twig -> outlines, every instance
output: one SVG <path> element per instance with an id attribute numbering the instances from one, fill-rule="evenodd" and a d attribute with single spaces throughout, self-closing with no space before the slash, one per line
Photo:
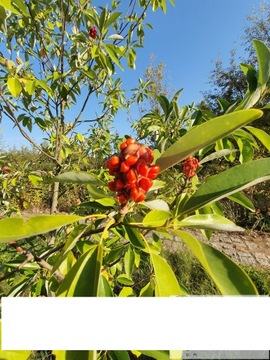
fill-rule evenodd
<path id="1" fill-rule="evenodd" d="M 26 260 L 22 263 L 18 265 L 18 266 L 15 270 L 17 271 L 23 267 L 26 264 L 31 261 L 36 261 L 40 267 L 46 269 L 50 271 L 53 269 L 53 266 L 46 262 L 43 258 L 39 257 L 28 250 L 25 250 L 15 242 L 9 242 L 8 244 L 12 247 L 20 254 L 22 254 L 26 256 Z M 64 276 L 57 270 L 52 274 L 56 279 L 57 281 L 61 282 L 64 280 Z"/>

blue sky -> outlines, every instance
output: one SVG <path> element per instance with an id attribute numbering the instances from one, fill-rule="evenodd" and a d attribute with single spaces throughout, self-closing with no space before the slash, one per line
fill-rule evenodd
<path id="1" fill-rule="evenodd" d="M 179 102 L 181 106 L 202 100 L 202 91 L 209 89 L 208 79 L 209 73 L 214 66 L 214 62 L 219 56 L 226 64 L 228 62 L 230 51 L 234 46 L 239 47 L 247 15 L 252 13 L 254 7 L 258 8 L 261 0 L 175 0 L 175 6 L 168 4 L 166 16 L 161 10 L 154 13 L 149 11 L 146 19 L 155 29 L 146 29 L 144 48 L 138 49 L 136 66 L 136 70 L 117 71 L 122 80 L 126 89 L 137 87 L 139 77 L 142 77 L 149 62 L 151 53 L 155 55 L 157 64 L 162 61 L 165 65 L 165 80 L 176 92 L 180 87 L 184 89 Z M 10 129 L 10 123 L 6 121 L 0 124 L 2 130 L 2 143 L 19 146 L 26 143 L 21 138 L 17 131 Z M 130 123 L 126 120 L 127 114 L 121 113 L 115 118 L 114 129 L 122 135 L 130 132 Z M 37 141 L 41 142 L 41 135 L 33 134 Z"/>

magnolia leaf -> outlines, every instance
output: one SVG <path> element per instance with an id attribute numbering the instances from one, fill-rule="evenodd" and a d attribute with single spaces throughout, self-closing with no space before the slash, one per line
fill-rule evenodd
<path id="1" fill-rule="evenodd" d="M 242 126 L 261 117 L 264 113 L 260 110 L 254 109 L 244 110 L 238 111 L 214 118 L 193 128 L 189 131 L 166 150 L 157 161 L 160 166 L 162 171 L 178 163 L 187 157 L 192 155 L 203 148 L 226 136 Z"/>
<path id="2" fill-rule="evenodd" d="M 98 184 L 102 183 L 95 175 L 87 173 L 87 172 L 74 171 L 70 171 L 70 172 L 63 173 L 53 178 L 52 181 L 56 182 L 67 183 L 77 183 L 84 184 L 82 183 L 91 184 Z"/>
<path id="3" fill-rule="evenodd" d="M 113 34 L 109 36 L 108 39 L 117 40 L 123 40 L 124 38 L 124 37 L 118 34 Z"/>
<path id="4" fill-rule="evenodd" d="M 212 246 L 202 242 L 192 235 L 186 232 L 178 230 L 174 230 L 175 234 L 185 243 L 199 261 L 218 288 L 223 295 L 258 295 L 258 292 L 255 286 L 247 274 L 233 261 L 229 257 L 213 247 Z"/>
<path id="5" fill-rule="evenodd" d="M 205 157 L 201 160 L 200 159 L 200 164 L 201 164 L 217 159 L 222 157 L 225 156 L 229 155 L 238 151 L 239 150 L 233 149 L 222 149 L 222 150 L 215 152 Z"/>
<path id="6" fill-rule="evenodd" d="M 154 359 L 161 360 L 168 360 L 173 359 L 170 356 L 170 351 L 164 350 L 139 350 L 140 353 L 144 355 L 148 356 Z"/>
<path id="7" fill-rule="evenodd" d="M 246 129 L 250 132 L 266 147 L 269 152 L 270 150 L 270 136 L 264 131 L 260 129 L 254 127 L 248 126 L 246 126 Z"/>
<path id="8" fill-rule="evenodd" d="M 228 199 L 229 199 L 239 204 L 249 210 L 253 212 L 255 212 L 255 208 L 253 204 L 244 194 L 240 193 L 236 193 L 229 196 L 228 195 Z"/>
<path id="9" fill-rule="evenodd" d="M 270 158 L 264 158 L 236 166 L 216 175 L 209 177 L 187 201 L 183 206 L 181 210 L 182 214 L 189 213 L 206 205 L 223 198 L 229 196 L 246 188 L 257 184 L 264 181 L 270 180 Z"/>
<path id="10" fill-rule="evenodd" d="M 56 360 L 89 360 L 90 358 L 89 354 L 93 351 L 81 350 L 54 350 L 52 354 L 56 356 Z"/>
<path id="11" fill-rule="evenodd" d="M 103 247 L 99 244 L 95 245 L 82 255 L 68 273 L 57 291 L 57 296 L 76 297 L 97 296 L 99 290 L 98 289 L 100 278 L 103 254 Z"/>
<path id="12" fill-rule="evenodd" d="M 220 215 L 216 214 L 201 214 L 197 215 L 193 215 L 186 218 L 174 224 L 174 227 L 177 228 L 185 227 L 189 228 L 206 229 L 220 231 L 244 231 L 244 229 L 236 225 L 231 221 Z"/>
<path id="13" fill-rule="evenodd" d="M 13 241 L 30 237 L 40 234 L 49 232 L 58 228 L 84 219 L 84 217 L 73 215 L 43 215 L 39 216 L 30 217 L 27 221 L 22 218 L 7 218 L 0 220 L 0 242 L 6 242 Z"/>
<path id="14" fill-rule="evenodd" d="M 270 70 L 270 49 L 262 42 L 258 40 L 253 40 L 253 45 L 255 49 L 257 55 L 258 63 L 258 82 L 260 86 L 263 86 L 267 84 L 269 80 Z"/>
<path id="15" fill-rule="evenodd" d="M 164 200 L 160 199 L 155 199 L 157 200 L 147 201 L 143 202 L 142 205 L 144 205 L 150 209 L 155 210 L 163 210 L 167 212 L 170 210 L 169 205 Z"/>
<path id="16" fill-rule="evenodd" d="M 30 16 L 28 12 L 25 4 L 23 0 L 0 0 L 0 6 L 2 6 L 7 10 L 12 12 L 15 14 L 19 15 Z"/>
<path id="17" fill-rule="evenodd" d="M 187 295 L 186 291 L 179 284 L 176 278 L 174 273 L 169 265 L 166 260 L 159 255 L 154 253 L 150 253 L 150 255 L 154 270 L 156 284 L 155 295 L 160 297 L 167 296 L 172 296 Z"/>
<path id="18" fill-rule="evenodd" d="M 144 218 L 142 224 L 147 227 L 157 227 L 165 225 L 166 221 L 171 217 L 171 213 L 167 211 L 161 210 L 151 210 Z"/>
<path id="19" fill-rule="evenodd" d="M 13 97 L 18 97 L 20 94 L 22 90 L 22 87 L 20 82 L 18 78 L 8 78 L 7 83 L 8 88 L 10 92 Z"/>

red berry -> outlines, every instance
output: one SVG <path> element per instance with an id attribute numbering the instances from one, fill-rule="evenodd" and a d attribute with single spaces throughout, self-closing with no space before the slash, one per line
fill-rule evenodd
<path id="1" fill-rule="evenodd" d="M 145 200 L 145 192 L 141 189 L 135 186 L 131 188 L 131 192 L 130 193 L 132 198 L 134 202 L 140 202 Z"/>
<path id="2" fill-rule="evenodd" d="M 89 32 L 89 36 L 94 39 L 95 39 L 97 34 L 97 30 L 96 30 L 95 26 L 90 26 Z"/>
<path id="3" fill-rule="evenodd" d="M 115 181 L 111 181 L 109 182 L 108 183 L 108 187 L 110 191 L 115 191 L 116 190 Z"/>
<path id="4" fill-rule="evenodd" d="M 126 141 L 127 146 L 131 145 L 132 144 L 136 144 L 136 140 L 135 140 L 132 138 L 128 138 Z"/>
<path id="5" fill-rule="evenodd" d="M 120 148 L 121 151 L 124 150 L 127 146 L 126 140 L 125 142 L 121 143 Z"/>
<path id="6" fill-rule="evenodd" d="M 117 197 L 119 202 L 122 204 L 124 204 L 129 200 L 128 196 L 124 193 L 119 193 Z"/>
<path id="7" fill-rule="evenodd" d="M 137 152 L 140 147 L 138 144 L 131 144 L 129 145 L 121 151 L 126 158 L 128 155 L 132 155 L 137 156 Z"/>
<path id="8" fill-rule="evenodd" d="M 139 184 L 140 188 L 141 188 L 146 192 L 152 187 L 153 183 L 154 182 L 150 179 L 146 178 L 142 178 L 139 182 Z"/>
<path id="9" fill-rule="evenodd" d="M 116 180 L 115 183 L 115 190 L 118 191 L 124 188 L 125 184 L 125 182 L 120 178 Z"/>
<path id="10" fill-rule="evenodd" d="M 132 169 L 131 169 L 127 172 L 126 177 L 127 179 L 130 184 L 134 184 L 136 182 L 137 178 L 135 171 Z"/>
<path id="11" fill-rule="evenodd" d="M 126 159 L 125 161 L 127 165 L 131 166 L 135 164 L 138 160 L 138 157 L 133 155 L 127 155 Z"/>
<path id="12" fill-rule="evenodd" d="M 110 166 L 114 166 L 113 167 L 121 165 L 120 164 L 120 160 L 118 156 L 112 156 L 110 160 Z"/>
<path id="13" fill-rule="evenodd" d="M 155 179 L 158 175 L 160 171 L 160 166 L 158 165 L 155 165 L 151 166 L 148 173 L 148 177 L 151 179 Z"/>
<path id="14" fill-rule="evenodd" d="M 124 160 L 121 164 L 120 168 L 120 172 L 126 173 L 130 168 L 131 167 L 127 165 L 125 161 Z"/>
<path id="15" fill-rule="evenodd" d="M 137 166 L 137 170 L 140 175 L 144 177 L 147 177 L 148 175 L 149 167 L 146 163 L 145 161 L 140 159 L 138 162 Z"/>

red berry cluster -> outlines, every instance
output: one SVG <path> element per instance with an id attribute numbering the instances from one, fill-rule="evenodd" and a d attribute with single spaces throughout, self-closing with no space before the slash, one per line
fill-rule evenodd
<path id="1" fill-rule="evenodd" d="M 197 159 L 193 157 L 187 157 L 183 163 L 183 169 L 182 171 L 185 176 L 189 179 L 195 176 L 196 174 L 196 170 L 200 165 Z"/>
<path id="2" fill-rule="evenodd" d="M 153 152 L 150 148 L 140 145 L 132 138 L 129 138 L 120 145 L 120 153 L 118 156 L 114 155 L 110 159 L 106 161 L 105 166 L 109 169 L 109 173 L 115 177 L 115 179 L 109 182 L 108 186 L 110 190 L 116 192 L 118 200 L 121 204 L 125 204 L 130 199 L 136 202 L 140 202 L 145 200 L 146 194 L 153 184 L 153 179 L 156 178 L 160 171 L 159 165 L 150 165 L 154 159 Z"/>
<path id="3" fill-rule="evenodd" d="M 90 26 L 89 32 L 89 36 L 94 39 L 95 39 L 97 35 L 97 31 L 95 27 L 96 26 L 91 25 L 93 26 Z"/>

